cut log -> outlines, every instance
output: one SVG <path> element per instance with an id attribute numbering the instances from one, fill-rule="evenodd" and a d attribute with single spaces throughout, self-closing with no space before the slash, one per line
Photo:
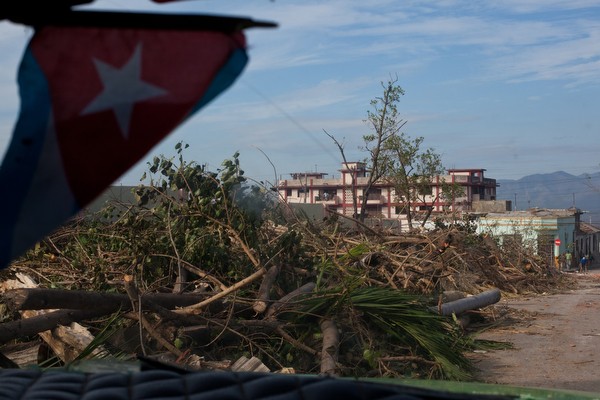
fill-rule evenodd
<path id="1" fill-rule="evenodd" d="M 286 308 L 291 307 L 292 300 L 297 297 L 303 295 L 313 292 L 317 284 L 313 282 L 310 282 L 306 284 L 289 293 L 273 303 L 268 309 L 266 314 L 266 318 L 271 318 L 281 311 Z"/>
<path id="2" fill-rule="evenodd" d="M 21 343 L 14 345 L 4 347 L 2 351 L 7 358 L 8 358 L 18 366 L 18 368 L 23 368 L 36 365 L 38 364 L 38 353 L 39 355 L 41 341 L 37 340 L 35 342 Z"/>
<path id="3" fill-rule="evenodd" d="M 261 314 L 265 312 L 267 308 L 270 297 L 270 291 L 280 271 L 280 266 L 272 266 L 267 272 L 264 276 L 258 291 L 257 298 L 253 305 L 253 310 L 257 313 Z"/>
<path id="4" fill-rule="evenodd" d="M 444 291 L 441 296 L 442 296 L 442 303 L 447 303 L 465 298 L 466 294 L 464 292 L 453 290 L 449 290 L 451 291 Z"/>
<path id="5" fill-rule="evenodd" d="M 114 309 L 128 310 L 131 306 L 131 302 L 126 294 L 109 293 L 88 291 L 68 290 L 35 288 L 8 289 L 4 294 L 5 303 L 13 310 L 30 310 L 53 309 L 89 309 L 101 304 Z M 213 295 L 212 293 L 190 294 L 154 293 L 142 295 L 142 307 L 144 307 L 144 300 L 146 299 L 165 308 L 170 309 L 192 305 Z"/>
<path id="6" fill-rule="evenodd" d="M 323 336 L 323 342 L 321 356 L 321 366 L 320 370 L 321 374 L 331 376 L 337 376 L 338 372 L 337 363 L 338 359 L 339 339 L 339 332 L 335 322 L 330 319 L 321 319 L 320 326 Z"/>
<path id="7" fill-rule="evenodd" d="M 80 355 L 94 340 L 94 336 L 90 333 L 88 329 L 77 323 L 72 323 L 68 325 L 61 325 L 50 331 L 40 332 L 39 335 L 50 347 L 57 356 L 65 363 L 69 363 L 77 359 Z M 103 346 L 97 346 L 87 358 L 102 357 L 111 355 Z"/>
<path id="8" fill-rule="evenodd" d="M 485 307 L 497 303 L 501 297 L 501 291 L 498 289 L 493 289 L 482 293 L 454 301 L 442 304 L 438 309 L 433 309 L 441 315 L 448 316 L 454 314 L 458 315 L 466 311 Z"/>
<path id="9" fill-rule="evenodd" d="M 0 343 L 20 337 L 37 333 L 48 345 L 60 359 L 66 362 L 71 362 L 92 342 L 93 336 L 87 329 L 73 321 L 88 319 L 112 313 L 112 308 L 106 308 L 103 304 L 89 307 L 85 310 L 29 310 L 21 311 L 22 320 L 9 322 L 1 325 L 0 334 Z M 17 273 L 17 279 L 2 282 L 0 289 L 4 291 L 12 289 L 20 289 L 37 287 L 36 282 L 25 274 Z M 55 329 L 60 325 L 64 325 L 59 329 Z"/>
<path id="10" fill-rule="evenodd" d="M 33 311 L 24 311 L 23 319 L 7 322 L 0 324 L 0 343 L 4 343 L 22 337 L 34 335 L 44 331 L 56 328 L 59 325 L 68 325 L 74 322 L 99 317 L 111 312 L 105 309 L 88 310 L 65 310 L 59 310 L 35 315 Z"/>
<path id="11" fill-rule="evenodd" d="M 261 360 L 254 356 L 249 359 L 243 355 L 231 366 L 231 370 L 235 372 L 270 372 L 269 368 L 261 362 Z"/>
<path id="12" fill-rule="evenodd" d="M 18 364 L 17 364 L 12 360 L 1 352 L 0 353 L 0 368 L 4 369 L 11 368 L 19 368 Z"/>

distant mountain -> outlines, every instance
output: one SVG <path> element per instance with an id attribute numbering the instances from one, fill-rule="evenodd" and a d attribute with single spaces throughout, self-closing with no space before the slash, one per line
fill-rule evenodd
<path id="1" fill-rule="evenodd" d="M 523 210 L 534 207 L 562 209 L 569 208 L 574 206 L 586 212 L 582 217 L 582 220 L 600 226 L 600 173 L 590 174 L 585 174 L 577 176 L 562 171 L 558 171 L 553 173 L 529 175 L 517 180 L 498 179 L 497 200 L 512 200 L 514 209 Z"/>

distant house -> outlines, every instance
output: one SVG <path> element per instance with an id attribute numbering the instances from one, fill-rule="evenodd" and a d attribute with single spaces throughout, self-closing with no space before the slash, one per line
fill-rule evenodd
<path id="1" fill-rule="evenodd" d="M 85 213 L 93 213 L 97 212 L 105 207 L 109 204 L 116 205 L 120 204 L 126 206 L 133 204 L 137 204 L 137 200 L 133 192 L 135 188 L 134 186 L 126 186 L 121 185 L 117 186 L 110 186 L 82 211 Z"/>
<path id="2" fill-rule="evenodd" d="M 552 261 L 557 257 L 571 253 L 573 261 L 581 250 L 577 232 L 579 231 L 581 210 L 575 208 L 567 209 L 541 209 L 536 208 L 524 211 L 516 211 L 500 213 L 489 213 L 479 217 L 478 222 L 477 232 L 481 234 L 490 234 L 494 237 L 499 239 L 500 244 L 506 245 L 512 242 L 520 243 L 528 247 L 538 255 L 548 257 L 548 261 Z"/>
<path id="3" fill-rule="evenodd" d="M 277 188 L 280 198 L 287 203 L 321 204 L 326 210 L 349 216 L 354 214 L 353 199 L 357 199 L 359 207 L 365 194 L 369 175 L 366 164 L 361 162 L 349 162 L 342 165 L 340 178 L 326 178 L 327 174 L 319 172 L 299 172 L 291 173 L 291 179 L 280 181 Z M 434 177 L 427 193 L 423 193 L 425 201 L 412 203 L 412 209 L 416 212 L 425 212 L 430 210 L 434 213 L 448 211 L 473 211 L 477 203 L 484 201 L 496 201 L 496 180 L 484 177 L 484 169 L 448 169 L 448 174 Z M 371 218 L 397 219 L 402 217 L 403 201 L 396 194 L 392 185 L 383 181 L 377 181 L 367 195 L 366 214 Z M 442 186 L 443 182 L 458 184 L 464 188 L 463 195 L 448 201 L 444 200 L 442 194 Z"/>
<path id="4" fill-rule="evenodd" d="M 600 259 L 600 228 L 584 222 L 581 222 L 578 229 L 575 234 L 575 260 L 580 260 L 583 255 L 593 257 L 593 262 L 598 262 Z"/>

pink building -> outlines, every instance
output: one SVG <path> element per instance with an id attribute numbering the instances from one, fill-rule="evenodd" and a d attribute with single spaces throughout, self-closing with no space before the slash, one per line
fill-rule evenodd
<path id="1" fill-rule="evenodd" d="M 360 162 L 351 162 L 342 166 L 340 178 L 328 179 L 325 173 L 316 172 L 294 173 L 290 174 L 292 179 L 280 181 L 278 188 L 280 198 L 289 203 L 321 204 L 328 210 L 349 216 L 353 215 L 353 199 L 356 195 L 360 208 L 368 179 L 368 171 L 365 164 Z M 428 211 L 431 207 L 433 212 L 452 211 L 472 211 L 475 203 L 481 201 L 491 201 L 496 200 L 496 180 L 483 177 L 486 169 L 449 169 L 447 175 L 435 177 L 430 188 L 430 192 L 425 194 L 424 202 L 413 203 L 413 211 Z M 367 216 L 378 218 L 399 218 L 403 203 L 396 195 L 393 188 L 389 183 L 377 182 L 371 187 L 367 201 Z M 464 188 L 464 194 L 448 203 L 442 200 L 442 182 L 458 184 Z"/>

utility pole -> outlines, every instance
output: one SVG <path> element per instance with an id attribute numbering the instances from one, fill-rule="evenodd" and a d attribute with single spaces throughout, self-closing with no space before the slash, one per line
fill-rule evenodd
<path id="1" fill-rule="evenodd" d="M 517 211 L 517 193 L 514 193 L 514 211 Z"/>
<path id="2" fill-rule="evenodd" d="M 307 203 L 307 199 L 308 185 L 307 173 L 305 173 L 304 176 L 304 203 Z"/>

